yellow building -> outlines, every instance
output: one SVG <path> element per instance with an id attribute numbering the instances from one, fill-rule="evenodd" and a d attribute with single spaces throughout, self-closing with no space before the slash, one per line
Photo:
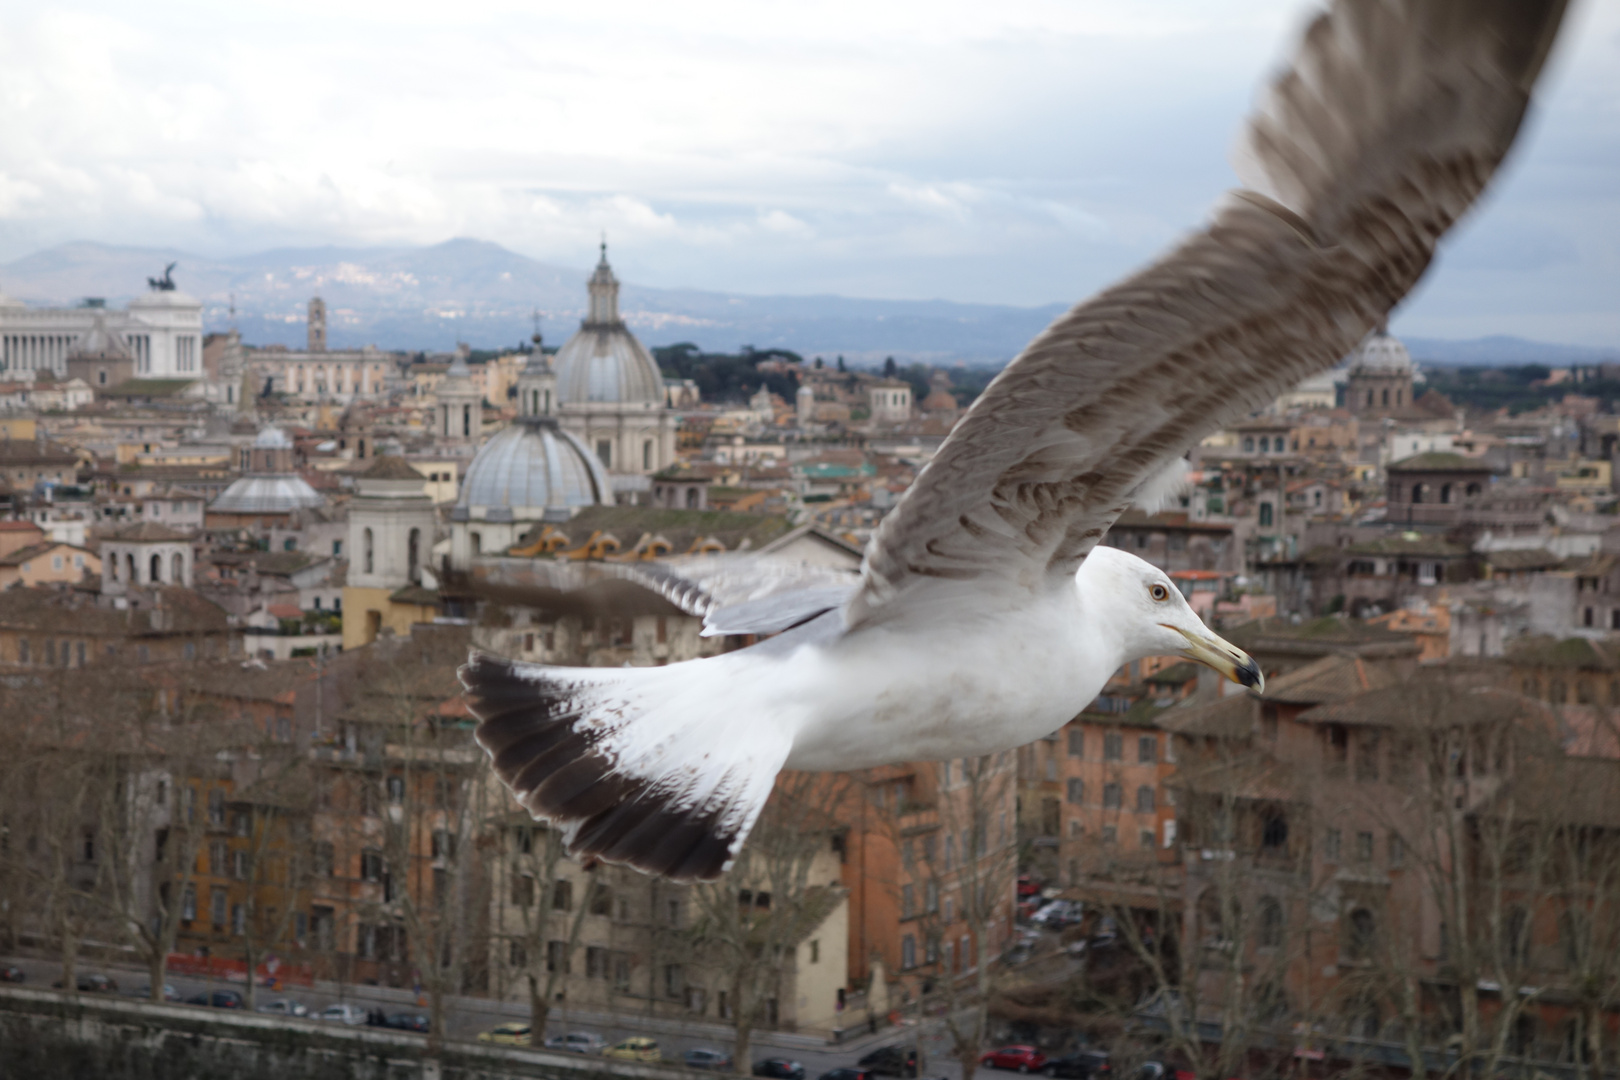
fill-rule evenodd
<path id="1" fill-rule="evenodd" d="M 99 577 L 101 572 L 101 561 L 95 553 L 87 549 L 70 544 L 47 540 L 8 553 L 0 558 L 0 590 L 17 585 L 31 587 L 35 585 L 78 582 L 88 574 Z"/>

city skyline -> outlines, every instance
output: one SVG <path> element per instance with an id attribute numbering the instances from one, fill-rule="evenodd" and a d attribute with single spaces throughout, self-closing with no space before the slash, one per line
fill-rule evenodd
<path id="1" fill-rule="evenodd" d="M 0 154 L 0 261 L 76 240 L 179 248 L 221 258 L 278 247 L 426 245 L 461 236 L 483 237 L 544 262 L 586 266 L 604 230 L 629 281 L 752 295 L 818 295 L 1036 305 L 1072 302 L 1139 266 L 1204 218 L 1211 201 L 1235 183 L 1226 154 L 1259 87 L 1290 49 L 1311 6 L 1279 0 L 1259 5 L 998 6 L 781 9 L 628 7 L 608 17 L 561 6 L 374 9 L 356 4 L 228 14 L 160 3 L 134 17 L 99 4 L 8 15 L 0 100 L 14 127 Z M 1556 52 L 1523 144 L 1393 326 L 1399 333 L 1452 339 L 1504 334 L 1577 345 L 1620 345 L 1620 313 L 1613 312 L 1620 137 L 1612 120 L 1620 93 L 1620 4 L 1580 5 Z"/>

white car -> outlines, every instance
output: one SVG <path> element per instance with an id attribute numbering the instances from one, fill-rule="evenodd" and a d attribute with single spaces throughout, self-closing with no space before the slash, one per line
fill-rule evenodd
<path id="1" fill-rule="evenodd" d="M 599 1055 L 607 1044 L 605 1039 L 595 1034 L 587 1032 L 571 1032 L 566 1034 L 550 1036 L 544 1040 L 544 1046 L 549 1049 L 587 1055 Z"/>
<path id="2" fill-rule="evenodd" d="M 308 1015 L 308 1010 L 306 1006 L 295 1000 L 287 998 L 279 998 L 258 1005 L 256 1011 L 260 1013 L 273 1014 L 294 1017 L 304 1017 Z"/>
<path id="3" fill-rule="evenodd" d="M 333 1021 L 352 1026 L 364 1025 L 367 1021 L 367 1011 L 358 1006 L 347 1003 L 337 1003 L 326 1007 L 316 1015 L 316 1019 L 327 1021 Z"/>

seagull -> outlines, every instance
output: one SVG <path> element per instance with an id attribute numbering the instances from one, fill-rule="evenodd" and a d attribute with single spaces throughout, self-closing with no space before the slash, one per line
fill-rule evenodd
<path id="1" fill-rule="evenodd" d="M 1418 283 L 1443 235 L 1472 204 L 1512 145 L 1563 14 L 1563 0 L 1337 0 L 1308 23 L 1291 65 L 1272 81 L 1242 133 L 1234 163 L 1242 186 L 1217 202 L 1208 224 L 1149 266 L 1061 315 L 994 379 L 872 536 L 858 574 L 797 579 L 790 568 L 737 559 L 650 568 L 647 583 L 704 620 L 704 633 L 769 635 L 746 649 L 657 668 L 563 668 L 515 662 L 476 649 L 461 673 L 477 733 L 497 775 L 536 818 L 556 823 L 573 853 L 677 880 L 713 880 L 730 868 L 782 770 L 836 771 L 992 754 L 1051 734 L 1078 713 L 1126 661 L 1157 655 L 1181 655 L 1257 691 L 1264 683 L 1255 661 L 1207 629 L 1163 571 L 1100 540 L 1129 505 L 1147 505 L 1185 474 L 1184 456 L 1201 438 L 1345 356 Z"/>

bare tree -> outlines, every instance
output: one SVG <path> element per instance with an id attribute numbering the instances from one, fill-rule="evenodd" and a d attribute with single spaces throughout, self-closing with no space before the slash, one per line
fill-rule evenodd
<path id="1" fill-rule="evenodd" d="M 727 985 L 735 1036 L 733 1055 L 735 1071 L 746 1075 L 750 1066 L 752 1035 L 756 1027 L 770 1020 L 775 1002 L 781 1000 L 783 971 L 791 966 L 788 953 L 826 919 L 838 897 L 830 885 L 813 883 L 811 873 L 818 859 L 831 852 L 831 838 L 838 829 L 836 811 L 850 785 L 842 774 L 785 773 L 780 776 L 765 809 L 729 872 L 716 881 L 700 883 L 690 889 L 693 919 L 684 936 L 693 960 L 717 970 Z"/>

